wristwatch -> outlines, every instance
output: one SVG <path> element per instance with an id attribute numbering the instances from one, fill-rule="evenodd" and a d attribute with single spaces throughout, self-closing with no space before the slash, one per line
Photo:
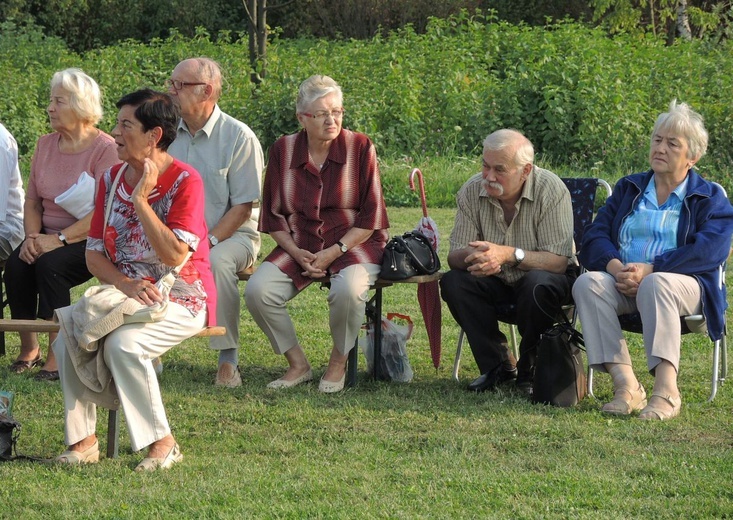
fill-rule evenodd
<path id="1" fill-rule="evenodd" d="M 219 242 L 219 241 L 216 236 L 212 235 L 214 234 L 209 234 L 208 237 L 210 243 L 212 248 L 213 247 L 216 246 Z"/>
<path id="2" fill-rule="evenodd" d="M 342 253 L 346 253 L 348 251 L 348 247 L 343 243 L 341 241 L 337 241 L 336 243 L 339 247 Z"/>
<path id="3" fill-rule="evenodd" d="M 58 235 L 59 240 L 63 243 L 64 246 L 68 246 L 69 245 L 64 234 L 62 232 L 58 232 L 57 237 Z"/>
<path id="4" fill-rule="evenodd" d="M 520 248 L 515 248 L 514 253 L 515 263 L 516 261 L 515 266 L 517 266 L 521 264 L 521 263 L 525 258 L 525 252 Z"/>

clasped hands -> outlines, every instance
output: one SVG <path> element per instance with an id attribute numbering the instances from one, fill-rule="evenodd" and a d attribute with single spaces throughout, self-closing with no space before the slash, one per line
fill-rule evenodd
<path id="1" fill-rule="evenodd" d="M 639 286 L 644 277 L 653 272 L 653 265 L 644 263 L 629 263 L 624 265 L 621 269 L 615 273 L 614 277 L 616 281 L 616 289 L 622 294 L 628 297 L 635 297 L 638 291 Z"/>
<path id="2" fill-rule="evenodd" d="M 40 233 L 29 233 L 22 244 L 19 254 L 20 259 L 30 265 L 34 264 L 43 254 L 64 246 L 56 234 L 51 235 Z"/>
<path id="3" fill-rule="evenodd" d="M 324 278 L 330 275 L 329 267 L 332 263 L 341 253 L 334 247 L 330 247 L 323 250 L 313 253 L 303 249 L 299 249 L 294 258 L 303 269 L 302 276 L 314 279 Z"/>
<path id="4" fill-rule="evenodd" d="M 479 277 L 484 277 L 497 275 L 502 270 L 502 265 L 510 263 L 514 261 L 514 247 L 495 244 L 487 241 L 471 241 L 468 245 L 469 254 L 463 259 L 467 266 L 467 270 L 471 275 Z"/>

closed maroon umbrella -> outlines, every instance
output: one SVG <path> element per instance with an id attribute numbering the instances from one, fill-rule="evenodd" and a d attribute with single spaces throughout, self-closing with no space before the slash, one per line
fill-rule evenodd
<path id="1" fill-rule="evenodd" d="M 441 327 L 442 313 L 438 281 L 419 283 L 417 290 L 418 299 L 428 335 L 433 364 L 436 369 L 440 366 L 441 354 Z M 439 244 L 439 237 L 437 225 L 433 219 L 428 216 L 423 175 L 419 169 L 415 168 L 411 173 L 409 179 L 410 188 L 415 191 L 414 175 L 419 176 L 421 203 L 422 201 L 423 216 L 415 230 L 426 236 L 437 253 Z"/>

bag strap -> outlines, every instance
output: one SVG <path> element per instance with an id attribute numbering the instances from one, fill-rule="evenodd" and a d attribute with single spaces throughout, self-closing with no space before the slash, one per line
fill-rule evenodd
<path id="1" fill-rule="evenodd" d="M 127 163 L 123 163 L 123 164 L 118 171 L 118 175 L 113 179 L 105 207 L 105 212 L 102 229 L 103 237 L 105 232 L 111 211 L 113 201 L 116 190 L 120 180 L 123 176 L 126 170 L 128 165 Z M 106 246 L 103 246 L 104 248 L 105 255 L 111 260 L 107 251 Z"/>
<path id="2" fill-rule="evenodd" d="M 129 164 L 125 162 L 118 171 L 118 175 L 114 178 L 111 187 L 105 207 L 105 214 L 102 229 L 103 237 L 105 232 L 109 218 L 116 190 L 120 180 L 123 176 Z M 189 251 L 181 263 L 171 270 L 177 275 L 192 255 L 192 251 Z M 106 257 L 111 260 L 107 251 L 106 246 L 103 245 Z"/>
<path id="3" fill-rule="evenodd" d="M 400 243 L 418 267 L 425 273 L 429 272 L 432 268 L 427 267 L 420 261 L 404 239 L 402 235 L 393 237 Z M 413 232 L 405 233 L 410 234 L 418 240 L 426 245 L 431 253 L 431 256 L 433 260 L 433 264 L 436 264 L 436 260 L 437 254 L 432 247 L 426 237 L 419 233 Z"/>
<path id="4" fill-rule="evenodd" d="M 552 316 L 543 308 L 538 303 L 536 295 L 537 286 L 535 285 L 533 289 L 533 297 L 536 307 L 540 309 L 543 314 L 552 319 L 555 325 L 560 324 L 566 326 L 572 338 L 578 345 L 581 350 L 585 351 L 585 345 L 582 333 L 575 328 L 564 312 L 561 312 L 562 320 L 557 322 L 556 316 Z M 533 348 L 537 348 L 536 344 Z"/>

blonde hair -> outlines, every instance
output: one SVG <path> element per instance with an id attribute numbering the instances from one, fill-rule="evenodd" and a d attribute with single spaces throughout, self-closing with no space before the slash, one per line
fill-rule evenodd
<path id="1" fill-rule="evenodd" d="M 103 114 L 101 99 L 101 92 L 97 82 L 78 68 L 68 68 L 63 70 L 56 72 L 51 79 L 50 86 L 52 90 L 57 87 L 61 87 L 69 93 L 70 98 L 69 100 L 70 106 L 79 119 L 92 125 L 96 125 L 102 118 Z"/>

